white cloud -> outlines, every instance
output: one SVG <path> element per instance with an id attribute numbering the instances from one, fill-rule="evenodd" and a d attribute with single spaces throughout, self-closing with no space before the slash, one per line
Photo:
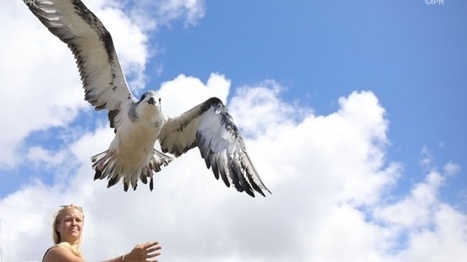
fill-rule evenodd
<path id="1" fill-rule="evenodd" d="M 425 168 L 431 168 L 431 164 L 432 164 L 433 157 L 428 147 L 424 146 L 421 151 L 421 158 L 419 161 L 421 166 Z"/>
<path id="2" fill-rule="evenodd" d="M 174 20 L 181 19 L 184 21 L 185 26 L 191 26 L 196 24 L 205 14 L 205 8 L 203 0 L 164 0 L 162 1 L 142 1 L 138 4 L 141 8 L 145 8 L 152 7 L 151 10 L 156 10 L 156 14 L 149 15 L 149 17 L 156 18 L 159 24 L 166 25 Z"/>
<path id="3" fill-rule="evenodd" d="M 424 227 L 429 225 L 433 222 L 432 218 L 433 209 L 438 205 L 438 190 L 444 178 L 437 172 L 431 172 L 427 176 L 425 181 L 416 185 L 405 199 L 381 209 L 376 209 L 376 217 L 388 223 L 405 228 L 403 229 L 409 228 Z"/>
<path id="4" fill-rule="evenodd" d="M 45 149 L 41 147 L 34 146 L 30 148 L 29 149 L 27 157 L 28 161 L 29 161 L 36 164 L 37 165 L 41 165 L 44 167 L 53 166 L 57 166 L 61 164 L 64 160 L 65 156 L 64 152 L 58 151 L 59 152 L 46 150 Z"/>
<path id="5" fill-rule="evenodd" d="M 188 110 L 215 95 L 225 103 L 230 87 L 230 81 L 220 74 L 212 73 L 209 78 L 205 86 L 200 79 L 193 77 L 182 75 L 180 75 L 173 80 L 162 83 L 160 90 L 158 91 L 162 98 L 162 107 L 167 116 L 173 116 L 178 115 Z M 183 96 L 179 96 L 178 94 L 183 94 Z"/>
<path id="6" fill-rule="evenodd" d="M 447 175 L 454 175 L 460 172 L 460 166 L 452 162 L 448 162 L 448 163 L 444 165 L 443 170 Z"/>
<path id="7" fill-rule="evenodd" d="M 467 219 L 466 215 L 460 213 L 447 204 L 440 204 L 435 212 L 432 213 L 433 217 L 433 224 L 432 228 L 424 228 L 420 230 L 410 232 L 408 242 L 408 248 L 399 255 L 400 261 L 463 261 L 467 255 L 466 245 L 467 227 Z"/>
<path id="8" fill-rule="evenodd" d="M 50 222 L 54 209 L 64 203 L 82 204 L 86 212 L 84 249 L 87 259 L 93 261 L 110 257 L 126 252 L 138 242 L 158 240 L 164 245 L 161 260 L 180 261 L 291 261 L 434 261 L 438 258 L 456 259 L 450 254 L 464 255 L 465 231 L 455 231 L 466 227 L 466 216 L 440 200 L 437 193 L 447 176 L 433 171 L 428 174 L 425 181 L 416 184 L 407 197 L 398 202 L 388 204 L 386 199 L 388 187 L 392 187 L 401 171 L 397 163 L 384 163 L 387 122 L 375 96 L 370 92 L 356 92 L 341 100 L 341 106 L 337 112 L 326 116 L 306 115 L 296 122 L 290 121 L 290 116 L 305 109 L 289 106 L 290 111 L 278 113 L 271 123 L 279 131 L 271 133 L 265 129 L 246 141 L 248 149 L 264 181 L 274 193 L 264 198 L 253 199 L 225 187 L 221 181 L 216 181 L 195 150 L 177 159 L 155 176 L 155 189 L 152 193 L 142 183 L 137 191 L 124 193 L 120 184 L 107 190 L 105 181 L 92 181 L 93 175 L 89 159 L 91 155 L 106 149 L 113 135 L 110 129 L 100 125 L 97 130 L 86 133 L 78 140 L 68 146 L 68 157 L 77 163 L 79 168 L 50 186 L 35 182 L 0 201 L 1 243 L 6 261 L 37 260 L 50 242 Z M 247 112 L 277 114 L 274 107 L 264 110 L 273 101 L 286 105 L 275 88 L 251 87 L 252 92 L 240 92 L 231 98 L 232 114 L 243 115 Z M 178 90 L 185 88 L 188 82 L 202 95 L 191 98 L 200 102 L 217 90 L 209 84 L 213 81 L 228 89 L 229 80 L 214 73 L 205 85 L 197 79 L 181 76 L 164 84 L 165 101 L 175 99 L 177 93 L 168 92 L 168 87 Z M 406 245 L 401 250 L 395 249 L 401 234 L 408 234 Z M 194 101 L 182 99 L 177 106 L 188 109 Z M 236 104 L 248 99 L 262 102 L 240 106 Z M 98 250 L 94 249 L 95 243 L 109 243 Z M 69 168 L 65 166 L 55 171 L 57 176 Z M 360 100 L 360 108 L 347 106 Z M 367 112 L 380 112 L 379 118 Z M 432 248 L 424 249 L 425 240 Z M 32 222 L 30 213 L 36 214 Z"/>
<path id="9" fill-rule="evenodd" d="M 462 213 L 440 199 L 439 194 L 442 186 L 450 176 L 454 175 L 458 170 L 457 164 L 447 163 L 443 169 L 445 173 L 440 173 L 434 170 L 430 171 L 423 181 L 413 186 L 409 195 L 399 201 L 385 206 L 384 204 L 378 207 L 374 210 L 375 218 L 381 221 L 391 230 L 397 233 L 396 236 L 405 236 L 406 240 L 401 244 L 403 248 L 401 252 L 395 256 L 400 261 L 461 261 L 467 254 L 465 247 L 467 243 L 467 215 Z M 427 150 L 423 150 L 424 155 Z"/>
<path id="10" fill-rule="evenodd" d="M 55 39 L 30 15 L 29 11 L 21 1 L 5 3 L 1 11 L 0 22 L 5 25 L 3 34 L 15 38 L 8 41 L 1 41 L 0 46 L 0 55 L 4 62 L 0 63 L 0 70 L 7 73 L 2 74 L 1 82 L 3 94 L 0 101 L 4 108 L 8 108 L 5 113 L 0 115 L 0 121 L 9 127 L 2 134 L 0 141 L 0 167 L 13 167 L 17 161 L 15 153 L 20 142 L 33 130 L 41 130 L 53 126 L 62 126 L 74 118 L 78 109 L 84 106 L 79 80 L 71 53 L 66 48 L 59 40 Z M 44 50 L 45 45 L 48 49 Z"/>
<path id="11" fill-rule="evenodd" d="M 237 89 L 236 93 L 229 105 L 232 111 L 233 118 L 240 123 L 240 127 L 245 134 L 255 136 L 267 132 L 272 135 L 279 131 L 280 127 L 284 127 L 284 119 L 288 122 L 286 126 L 294 123 L 298 118 L 300 119 L 305 115 L 310 112 L 304 109 L 296 108 L 279 100 L 279 95 L 282 90 L 279 84 L 273 80 L 266 80 L 255 86 L 247 86 Z"/>

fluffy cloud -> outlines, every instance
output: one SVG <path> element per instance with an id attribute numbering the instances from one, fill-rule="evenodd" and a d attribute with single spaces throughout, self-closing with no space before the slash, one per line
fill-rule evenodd
<path id="1" fill-rule="evenodd" d="M 443 168 L 443 173 L 433 171 L 428 173 L 425 180 L 415 185 L 406 197 L 388 204 L 388 194 L 402 172 L 398 163 L 385 163 L 387 123 L 383 109 L 372 92 L 356 92 L 340 99 L 340 108 L 334 113 L 324 116 L 313 115 L 311 109 L 294 107 L 281 100 L 280 93 L 274 87 L 261 85 L 241 88 L 228 102 L 240 128 L 244 128 L 242 119 L 252 112 L 249 117 L 260 119 L 260 124 L 265 126 L 246 139 L 247 146 L 264 181 L 274 193 L 264 198 L 253 199 L 225 187 L 221 181 L 216 181 L 195 150 L 177 159 L 155 176 L 155 190 L 151 192 L 142 184 L 137 191 L 124 193 L 120 184 L 108 190 L 104 181 L 94 181 L 88 157 L 107 148 L 112 136 L 111 130 L 104 125 L 88 132 L 66 147 L 67 161 L 74 161 L 77 168 L 71 170 L 66 161 L 55 168 L 54 175 L 59 178 L 51 185 L 35 182 L 2 199 L 0 203 L 0 214 L 3 255 L 6 261 L 38 260 L 51 241 L 50 224 L 54 210 L 63 203 L 74 203 L 82 205 L 86 212 L 84 251 L 90 261 L 112 257 L 127 251 L 138 242 L 158 240 L 163 244 L 163 260 L 178 261 L 265 261 L 274 259 L 280 261 L 437 261 L 465 256 L 466 216 L 440 200 L 438 195 L 441 185 L 459 169 L 451 162 Z M 171 101 L 190 83 L 200 95 L 192 100 L 201 100 L 212 95 L 225 96 L 231 82 L 223 76 L 214 73 L 206 84 L 193 77 L 180 76 L 164 84 L 160 92 L 165 94 L 164 100 Z M 193 101 L 181 100 L 177 107 L 189 109 Z M 268 104 L 280 104 L 288 110 L 278 110 Z M 274 132 L 268 130 L 268 119 L 274 119 L 270 125 Z M 109 243 L 96 249 L 96 243 Z M 245 120 L 245 130 L 251 125 Z M 212 82 L 217 83 L 219 88 L 211 86 Z M 275 117 L 263 119 L 262 115 Z M 241 103 L 250 100 L 257 103 Z M 299 120 L 296 113 L 303 114 Z"/>

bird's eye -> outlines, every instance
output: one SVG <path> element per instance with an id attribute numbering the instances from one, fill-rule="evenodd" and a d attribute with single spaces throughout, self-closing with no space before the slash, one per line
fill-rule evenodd
<path id="1" fill-rule="evenodd" d="M 161 102 L 161 98 L 159 98 L 159 105 Z"/>
<path id="2" fill-rule="evenodd" d="M 141 96 L 140 101 L 144 100 L 145 96 L 146 98 L 146 93 L 145 93 Z"/>

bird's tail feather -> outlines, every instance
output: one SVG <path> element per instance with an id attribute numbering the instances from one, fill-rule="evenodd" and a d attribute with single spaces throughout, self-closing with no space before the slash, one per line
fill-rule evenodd
<path id="1" fill-rule="evenodd" d="M 173 158 L 154 149 L 153 155 L 150 161 L 146 166 L 142 166 L 128 172 L 122 172 L 122 167 L 118 168 L 115 168 L 118 164 L 114 154 L 109 152 L 108 150 L 100 153 L 92 157 L 91 160 L 93 164 L 92 167 L 95 171 L 94 180 L 108 178 L 108 188 L 116 184 L 123 178 L 124 191 L 126 192 L 130 185 L 135 191 L 137 186 L 138 178 L 142 183 L 147 184 L 149 177 L 149 187 L 152 192 L 153 188 L 153 172 L 159 172 L 162 166 L 167 166 L 173 159 Z"/>
<path id="2" fill-rule="evenodd" d="M 161 166 L 167 166 L 173 159 L 173 158 L 165 154 L 154 149 L 153 153 L 153 157 L 151 159 L 150 163 L 145 167 L 143 169 L 140 175 L 140 179 L 145 185 L 147 182 L 147 177 L 150 177 L 149 186 L 149 187 L 152 192 L 153 188 L 153 172 L 150 171 L 158 172 L 161 170 Z"/>

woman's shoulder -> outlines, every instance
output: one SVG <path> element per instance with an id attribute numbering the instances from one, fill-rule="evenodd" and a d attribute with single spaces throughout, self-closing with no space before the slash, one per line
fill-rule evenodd
<path id="1" fill-rule="evenodd" d="M 50 250 L 51 250 L 57 247 L 57 245 L 55 245 L 50 247 L 49 247 L 44 254 L 42 260 L 43 262 L 47 260 L 45 260 L 46 258 L 46 257 Z"/>
<path id="2" fill-rule="evenodd" d="M 69 262 L 83 262 L 85 261 L 81 258 L 75 255 L 72 251 L 65 247 L 58 245 L 54 245 L 47 250 L 44 255 L 42 262 L 54 262 L 58 261 Z"/>

